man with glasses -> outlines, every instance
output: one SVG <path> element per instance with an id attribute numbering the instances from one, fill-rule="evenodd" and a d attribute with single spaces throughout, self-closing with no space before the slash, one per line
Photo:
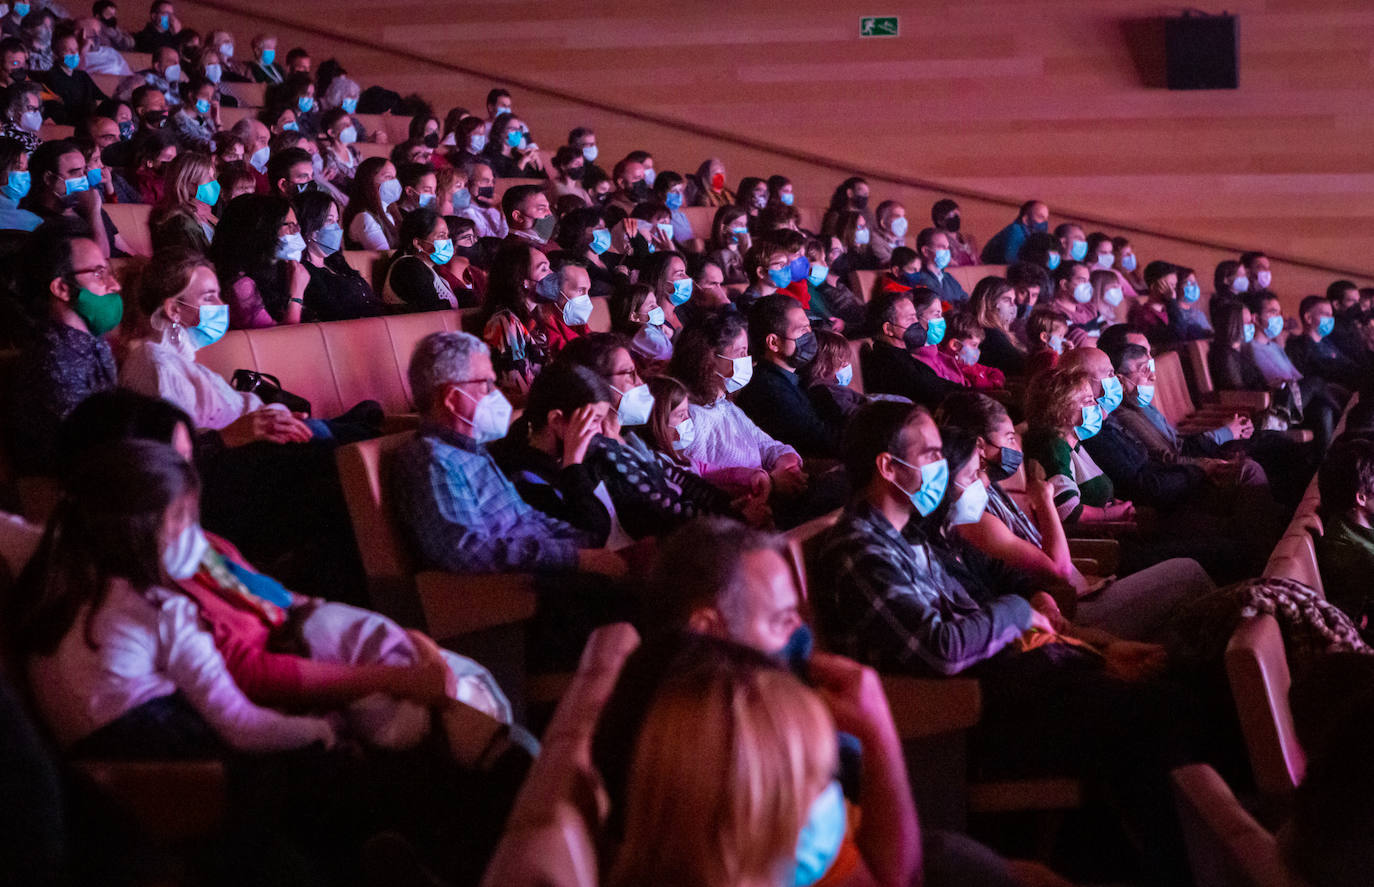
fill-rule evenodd
<path id="1" fill-rule="evenodd" d="M 34 232 L 26 249 L 25 294 L 32 304 L 45 306 L 45 314 L 38 323 L 27 348 L 14 364 L 16 371 L 3 401 L 3 423 L 10 454 L 19 476 L 50 475 L 55 471 L 55 445 L 58 426 L 72 409 L 91 394 L 115 388 L 117 377 L 112 351 L 103 337 L 119 324 L 123 308 L 119 287 L 98 244 L 92 239 L 90 230 L 78 219 L 64 217 L 45 223 Z"/>
<path id="2" fill-rule="evenodd" d="M 103 209 L 103 200 L 100 187 L 90 187 L 85 156 L 74 141 L 49 141 L 42 144 L 30 157 L 29 168 L 32 184 L 26 207 L 46 220 L 61 218 L 79 219 L 91 228 L 88 235 L 94 240 L 106 257 L 125 254 L 117 245 L 118 231 Z"/>

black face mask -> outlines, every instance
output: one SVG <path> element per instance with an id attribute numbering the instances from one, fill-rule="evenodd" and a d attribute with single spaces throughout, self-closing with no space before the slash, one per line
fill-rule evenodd
<path id="1" fill-rule="evenodd" d="M 945 230 L 951 233 L 956 233 L 960 230 L 961 220 L 961 216 L 957 215 L 952 215 L 945 218 L 944 225 Z"/>
<path id="2" fill-rule="evenodd" d="M 909 351 L 913 351 L 925 345 L 927 338 L 927 330 L 926 325 L 918 321 L 907 327 L 902 336 L 904 344 Z"/>
<path id="3" fill-rule="evenodd" d="M 423 137 L 423 143 L 428 147 L 432 149 L 437 148 L 439 144 L 439 135 L 436 133 L 429 133 Z"/>
<path id="4" fill-rule="evenodd" d="M 1021 451 L 1002 446 L 999 451 L 999 458 L 997 462 L 989 462 L 986 467 L 986 472 L 990 480 L 994 482 L 999 482 L 1007 479 L 1014 475 L 1022 463 L 1023 455 Z"/>
<path id="5" fill-rule="evenodd" d="M 585 166 L 573 166 L 565 169 L 565 174 L 568 179 L 572 181 L 579 182 L 582 180 L 585 170 Z"/>
<path id="6" fill-rule="evenodd" d="M 495 190 L 494 186 L 480 186 L 478 189 L 478 198 L 490 200 L 494 197 Z"/>
<path id="7" fill-rule="evenodd" d="M 786 362 L 794 369 L 798 369 L 812 362 L 816 357 L 818 350 L 818 343 L 813 331 L 808 332 L 794 340 L 794 352 L 785 358 Z"/>
<path id="8" fill-rule="evenodd" d="M 642 202 L 648 199 L 650 195 L 650 188 L 646 181 L 642 179 L 632 184 L 628 191 L 628 195 L 636 202 Z"/>
<path id="9" fill-rule="evenodd" d="M 468 259 L 470 262 L 476 259 L 480 247 L 476 244 L 468 246 L 459 245 L 455 243 L 454 248 L 454 254 Z"/>
<path id="10" fill-rule="evenodd" d="M 156 129 L 160 128 L 164 125 L 166 118 L 166 113 L 163 111 L 149 111 L 141 115 L 140 119 L 145 127 L 151 129 Z"/>
<path id="11" fill-rule="evenodd" d="M 25 82 L 28 78 L 28 73 L 27 69 L 21 67 L 10 70 L 9 75 L 12 82 Z"/>
<path id="12" fill-rule="evenodd" d="M 868 208 L 869 195 L 856 195 L 852 201 L 853 206 L 856 210 L 862 212 Z"/>

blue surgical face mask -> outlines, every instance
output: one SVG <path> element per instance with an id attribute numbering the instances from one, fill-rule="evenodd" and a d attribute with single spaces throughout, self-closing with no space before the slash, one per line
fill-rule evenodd
<path id="1" fill-rule="evenodd" d="M 299 132 L 299 128 L 298 123 L 293 120 L 281 125 L 283 131 Z"/>
<path id="2" fill-rule="evenodd" d="M 791 276 L 793 283 L 807 279 L 809 274 L 810 266 L 809 262 L 804 255 L 800 255 L 790 261 Z"/>
<path id="3" fill-rule="evenodd" d="M 1121 404 L 1123 396 L 1123 389 L 1120 379 L 1113 375 L 1100 380 L 1103 387 L 1103 395 L 1097 400 L 1105 414 L 1109 414 Z"/>
<path id="4" fill-rule="evenodd" d="M 1333 316 L 1324 316 L 1319 320 L 1317 328 L 1318 335 L 1322 338 L 1329 336 L 1334 329 L 1335 324 L 1335 320 Z"/>
<path id="5" fill-rule="evenodd" d="M 1189 281 L 1184 285 L 1182 295 L 1184 300 L 1190 303 L 1196 303 L 1200 298 L 1201 292 L 1198 284 L 1193 281 Z"/>
<path id="6" fill-rule="evenodd" d="M 780 202 L 784 205 L 791 206 L 794 204 L 795 196 L 793 192 L 782 192 L 779 196 Z"/>
<path id="7" fill-rule="evenodd" d="M 946 320 L 942 316 L 926 322 L 927 330 L 926 345 L 938 345 L 944 338 L 946 331 Z"/>
<path id="8" fill-rule="evenodd" d="M 74 70 L 78 68 L 80 63 L 81 58 L 79 54 L 74 53 L 70 54 L 64 54 L 63 59 L 63 65 L 66 67 Z"/>
<path id="9" fill-rule="evenodd" d="M 315 242 L 326 256 L 331 255 L 339 250 L 342 244 L 343 230 L 339 224 L 325 226 L 314 233 L 313 238 Z"/>
<path id="10" fill-rule="evenodd" d="M 91 188 L 99 188 L 103 183 L 104 178 L 103 174 L 104 172 L 103 168 L 92 168 L 87 170 L 87 178 Z"/>
<path id="11" fill-rule="evenodd" d="M 906 494 L 919 514 L 924 517 L 932 513 L 939 505 L 943 499 L 948 485 L 948 465 L 944 458 L 924 465 L 919 468 L 894 456 L 893 460 L 921 473 L 921 487 L 912 493 L 899 486 L 899 490 Z"/>
<path id="12" fill-rule="evenodd" d="M 345 112 L 351 115 L 356 112 L 358 101 L 356 98 L 347 98 L 342 100 L 341 107 Z"/>
<path id="13" fill-rule="evenodd" d="M 1142 407 L 1148 407 L 1153 400 L 1155 393 L 1155 385 L 1151 384 L 1143 384 L 1137 386 L 1137 402 Z"/>
<path id="14" fill-rule="evenodd" d="M 381 203 L 384 207 L 393 204 L 401 198 L 403 191 L 401 184 L 398 179 L 392 178 L 381 183 L 379 187 L 379 198 Z"/>
<path id="15" fill-rule="evenodd" d="M 435 202 L 435 195 L 431 193 L 422 193 L 417 196 L 417 202 L 419 207 L 424 208 L 430 207 Z"/>
<path id="16" fill-rule="evenodd" d="M 436 265 L 445 265 L 454 257 L 454 246 L 452 240 L 446 238 L 432 242 L 433 250 L 429 253 L 429 257 Z"/>
<path id="17" fill-rule="evenodd" d="M 90 190 L 90 182 L 84 174 L 80 176 L 64 180 L 65 192 L 68 197 L 69 196 Z"/>
<path id="18" fill-rule="evenodd" d="M 1271 339 L 1275 339 L 1283 332 L 1284 326 L 1284 318 L 1280 315 L 1273 315 L 1266 321 L 1265 332 L 1267 337 Z"/>
<path id="19" fill-rule="evenodd" d="M 167 14 L 161 14 L 159 17 L 159 29 L 166 30 L 170 28 L 171 20 L 171 16 Z"/>
<path id="20" fill-rule="evenodd" d="M 905 216 L 892 218 L 889 227 L 893 234 L 898 238 L 904 238 L 909 230 L 909 223 Z"/>
<path id="21" fill-rule="evenodd" d="M 272 65 L 275 59 L 275 49 L 264 49 L 261 54 L 261 58 L 262 64 L 268 66 Z"/>
<path id="22" fill-rule="evenodd" d="M 846 364 L 837 371 L 835 375 L 837 384 L 843 387 L 847 387 L 851 384 L 853 377 L 853 369 L 852 364 Z"/>
<path id="23" fill-rule="evenodd" d="M 1050 336 L 1048 341 L 1048 345 L 1051 350 L 1058 354 L 1063 354 L 1063 336 L 1055 334 Z"/>
<path id="24" fill-rule="evenodd" d="M 216 63 L 205 64 L 204 72 L 206 77 L 211 83 L 217 84 L 221 83 L 223 70 L 221 65 Z"/>
<path id="25" fill-rule="evenodd" d="M 307 95 L 298 97 L 297 106 L 300 113 L 309 113 L 314 107 L 314 97 Z"/>
<path id="26" fill-rule="evenodd" d="M 1121 261 L 1122 269 L 1127 272 L 1132 272 L 1136 270 L 1137 266 L 1137 259 L 1133 252 L 1122 256 Z"/>
<path id="27" fill-rule="evenodd" d="M 675 306 L 682 305 L 690 299 L 693 289 L 693 281 L 688 277 L 684 277 L 673 282 L 673 291 L 670 297 L 671 303 Z"/>
<path id="28" fill-rule="evenodd" d="M 1254 323 L 1247 323 L 1243 325 L 1243 339 L 1245 343 L 1249 343 L 1253 341 L 1256 333 L 1256 327 Z"/>
<path id="29" fill-rule="evenodd" d="M 1231 289 L 1238 294 L 1243 294 L 1249 290 L 1249 277 L 1236 277 L 1231 284 Z"/>
<path id="30" fill-rule="evenodd" d="M 1048 220 L 1044 221 L 1036 222 L 1031 225 L 1031 230 L 1035 232 L 1042 233 L 1048 232 Z"/>
<path id="31" fill-rule="evenodd" d="M 647 313 L 647 323 L 652 326 L 662 326 L 666 321 L 666 315 L 664 311 L 661 307 L 656 306 Z"/>
<path id="32" fill-rule="evenodd" d="M 211 109 L 211 102 L 207 99 L 202 98 L 196 100 L 195 105 L 196 111 L 201 114 L 208 114 Z"/>
<path id="33" fill-rule="evenodd" d="M 1047 269 L 1051 271 L 1055 270 L 1060 264 L 1062 260 L 1059 253 L 1049 253 L 1047 257 Z"/>
<path id="34" fill-rule="evenodd" d="M 682 207 L 684 200 L 683 194 L 676 191 L 670 191 L 664 199 L 665 206 L 671 210 L 677 210 Z"/>
<path id="35" fill-rule="evenodd" d="M 221 190 L 221 184 L 216 180 L 213 179 L 198 186 L 195 197 L 197 201 L 211 207 L 216 205 L 220 196 Z"/>
<path id="36" fill-rule="evenodd" d="M 1082 407 L 1082 424 L 1075 428 L 1075 432 L 1079 440 L 1083 441 L 1092 438 L 1100 432 L 1104 418 L 1102 409 L 1098 404 Z"/>
<path id="37" fill-rule="evenodd" d="M 520 147 L 524 139 L 524 134 L 519 130 L 507 130 L 506 137 L 506 142 L 509 147 L 514 148 Z"/>
<path id="38" fill-rule="evenodd" d="M 197 325 L 187 328 L 193 345 L 197 349 L 213 344 L 223 337 L 229 326 L 229 309 L 227 305 L 202 305 L 198 308 L 199 316 Z"/>
<path id="39" fill-rule="evenodd" d="M 768 273 L 769 281 L 774 287 L 781 288 L 788 286 L 792 283 L 792 271 L 789 263 L 789 265 L 779 269 L 769 268 Z"/>
<path id="40" fill-rule="evenodd" d="M 792 883 L 795 887 L 809 887 L 819 881 L 834 864 L 839 855 L 847 828 L 844 795 L 838 780 L 834 780 L 815 798 L 810 807 L 807 820 L 798 837 L 795 866 Z"/>
<path id="41" fill-rule="evenodd" d="M 1086 240 L 1073 239 L 1070 243 L 1070 256 L 1075 261 L 1082 261 L 1086 255 L 1087 251 L 1087 244 Z"/>
<path id="42" fill-rule="evenodd" d="M 593 252 L 598 256 L 602 255 L 610 248 L 612 239 L 609 229 L 605 228 L 598 228 L 593 231 L 592 239 L 590 245 Z"/>
<path id="43" fill-rule="evenodd" d="M 2 190 L 5 195 L 15 201 L 21 200 L 28 194 L 31 187 L 31 173 L 26 170 L 16 170 L 9 172 L 7 180 Z"/>
<path id="44" fill-rule="evenodd" d="M 464 187 L 456 190 L 453 195 L 451 202 L 454 211 L 458 212 L 469 207 L 471 202 L 471 193 Z"/>
<path id="45" fill-rule="evenodd" d="M 869 229 L 865 227 L 866 228 L 857 229 L 854 236 L 855 244 L 860 246 L 869 244 L 870 240 L 870 234 Z"/>
<path id="46" fill-rule="evenodd" d="M 820 263 L 810 263 L 807 279 L 811 285 L 817 286 L 821 285 L 827 278 L 829 271 L 828 266 Z"/>
<path id="47" fill-rule="evenodd" d="M 951 251 L 948 249 L 936 249 L 934 257 L 934 263 L 938 269 L 942 271 L 950 264 L 951 258 Z"/>

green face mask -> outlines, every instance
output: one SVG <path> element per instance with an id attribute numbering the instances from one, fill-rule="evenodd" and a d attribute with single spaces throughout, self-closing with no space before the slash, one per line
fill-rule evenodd
<path id="1" fill-rule="evenodd" d="M 114 329 L 122 319 L 123 305 L 120 293 L 100 295 L 82 287 L 73 304 L 73 309 L 85 321 L 91 334 L 95 336 L 102 336 Z"/>

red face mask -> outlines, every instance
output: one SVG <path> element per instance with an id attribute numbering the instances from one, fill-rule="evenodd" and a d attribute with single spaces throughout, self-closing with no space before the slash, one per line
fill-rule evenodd
<path id="1" fill-rule="evenodd" d="M 719 192 L 723 190 L 725 186 L 725 179 L 724 175 L 720 173 L 716 173 L 711 178 L 710 184 L 712 191 Z"/>

